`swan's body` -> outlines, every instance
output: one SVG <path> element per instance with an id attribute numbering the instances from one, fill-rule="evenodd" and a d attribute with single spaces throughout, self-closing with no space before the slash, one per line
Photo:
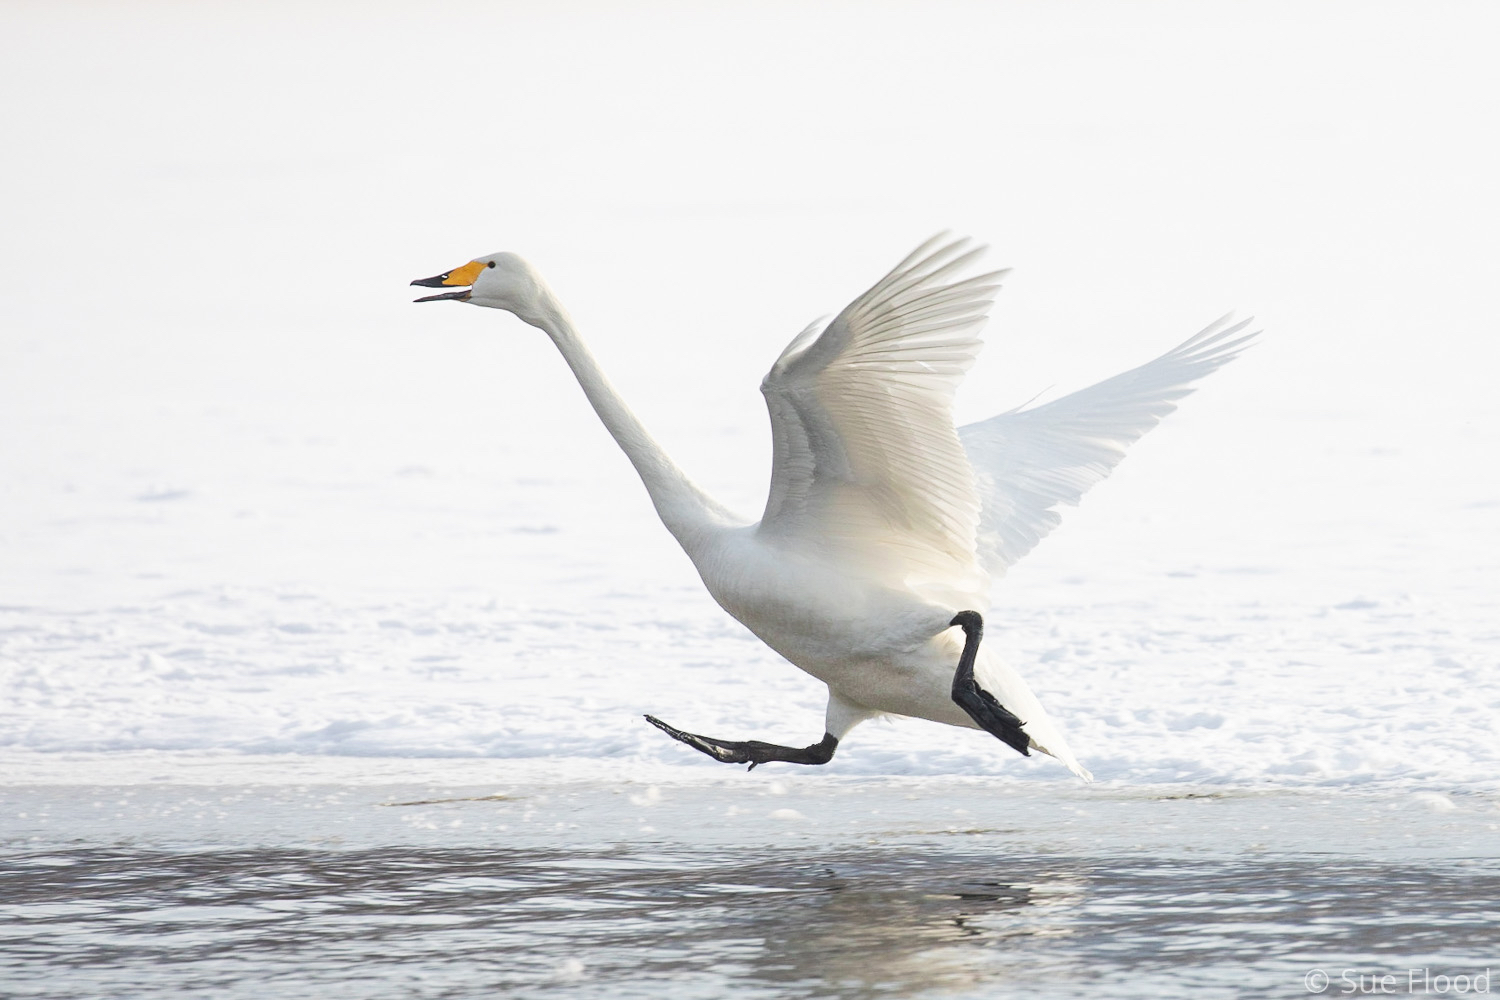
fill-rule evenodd
<path id="1" fill-rule="evenodd" d="M 716 602 L 772 648 L 829 687 L 825 741 L 804 751 L 710 740 L 652 721 L 674 736 L 722 760 L 825 762 L 841 739 L 860 722 L 884 712 L 991 731 L 1025 753 L 1030 746 L 1052 755 L 1082 777 L 1089 776 L 1018 673 L 979 643 L 978 611 L 987 610 L 989 583 L 1057 524 L 1056 504 L 1072 502 L 1111 471 L 1127 446 L 1156 424 L 1194 380 L 1226 363 L 1248 339 L 1223 320 L 1152 363 L 1041 407 L 1010 412 L 956 431 L 951 418 L 952 393 L 979 351 L 978 333 L 1003 271 L 957 280 L 953 275 L 981 252 L 937 237 L 918 249 L 825 327 L 811 326 L 791 342 L 763 381 L 775 445 L 770 496 L 760 522 L 737 517 L 696 487 L 649 436 L 605 378 L 556 298 L 529 266 L 513 254 L 493 254 L 418 284 L 473 287 L 436 296 L 505 309 L 551 336 L 601 419 L 637 469 L 664 524 L 684 548 Z M 1004 717 L 997 725 L 959 703 L 954 666 L 971 666 L 978 693 Z"/>

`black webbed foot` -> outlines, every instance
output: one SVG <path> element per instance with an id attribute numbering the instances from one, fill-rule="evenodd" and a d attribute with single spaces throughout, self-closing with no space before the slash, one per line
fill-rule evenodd
<path id="1" fill-rule="evenodd" d="M 949 626 L 959 626 L 965 631 L 965 644 L 952 684 L 952 699 L 982 728 L 1022 754 L 1029 756 L 1030 738 L 1023 730 L 1025 723 L 999 703 L 993 695 L 979 686 L 974 677 L 973 668 L 983 631 L 983 618 L 975 611 L 962 611 L 952 619 Z"/>
<path id="2" fill-rule="evenodd" d="M 757 765 L 774 761 L 813 765 L 826 764 L 833 756 L 839 740 L 827 732 L 819 743 L 803 748 L 793 748 L 756 741 L 726 741 L 700 736 L 677 729 L 650 715 L 645 715 L 646 720 L 673 738 L 725 763 L 748 763 L 751 770 Z"/>

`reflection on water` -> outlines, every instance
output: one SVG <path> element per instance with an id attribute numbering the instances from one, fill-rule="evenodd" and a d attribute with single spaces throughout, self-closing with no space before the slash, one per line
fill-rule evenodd
<path id="1" fill-rule="evenodd" d="M 104 850 L 15 855 L 0 860 L 0 979 L 13 996 L 418 997 L 695 997 L 1170 996 L 1304 995 L 1301 975 L 1314 966 L 1390 971 L 1412 964 L 1463 971 L 1500 963 L 1500 871 L 1490 865 L 1405 865 L 1277 860 L 1166 862 L 1140 858 L 1072 859 L 911 850 L 827 853 L 670 851 L 579 853 L 392 849 L 338 852 L 266 850 L 181 852 Z"/>

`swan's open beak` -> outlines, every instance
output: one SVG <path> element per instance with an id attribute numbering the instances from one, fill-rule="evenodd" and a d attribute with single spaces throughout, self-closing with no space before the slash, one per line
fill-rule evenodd
<path id="1" fill-rule="evenodd" d="M 468 286 L 472 285 L 480 272 L 484 269 L 485 263 L 476 261 L 436 276 L 412 281 L 411 285 L 427 287 Z M 413 301 L 424 302 L 442 300 L 467 300 L 471 294 L 468 288 L 457 291 L 423 297 Z"/>
<path id="2" fill-rule="evenodd" d="M 471 294 L 469 289 L 421 297 L 413 301 L 418 303 L 442 300 L 452 300 L 465 301 L 469 299 Z M 413 284 L 424 284 L 433 279 L 422 279 L 424 280 L 411 282 Z"/>

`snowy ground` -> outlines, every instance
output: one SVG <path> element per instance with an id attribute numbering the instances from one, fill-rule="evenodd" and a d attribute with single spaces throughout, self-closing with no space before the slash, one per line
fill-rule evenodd
<path id="1" fill-rule="evenodd" d="M 905 795 L 1026 802 L 1030 815 L 1122 849 L 1172 794 L 1222 794 L 1248 817 L 1262 803 L 1314 803 L 1271 850 L 1310 850 L 1324 821 L 1334 851 L 1400 855 L 1386 825 L 1338 826 L 1342 801 L 1408 817 L 1442 858 L 1493 856 L 1500 811 L 1500 474 L 1493 280 L 1500 209 L 1492 6 L 1214 4 L 681 8 L 664 5 L 490 5 L 453 13 L 379 5 L 206 5 L 8 3 L 0 16 L 0 295 L 0 842 L 171 840 L 163 811 L 83 807 L 71 789 L 123 804 L 144 788 L 240 787 L 259 842 L 303 843 L 312 827 L 267 804 L 301 784 L 477 797 L 521 789 L 612 802 L 607 828 L 638 842 L 646 806 L 744 808 L 781 837 L 777 808 L 815 817 L 821 795 L 855 795 L 855 817 Z M 685 469 L 734 508 L 758 512 L 770 459 L 758 379 L 792 333 L 845 303 L 926 235 L 948 225 L 992 243 L 995 264 L 1016 266 L 959 405 L 963 420 L 1078 387 L 1154 356 L 1234 306 L 1258 315 L 1264 342 L 1208 382 L 999 587 L 987 639 L 1005 646 L 1100 781 L 1086 789 L 1047 759 L 1022 760 L 986 736 L 908 720 L 861 727 L 826 769 L 722 770 L 644 724 L 645 711 L 701 733 L 803 744 L 821 733 L 822 691 L 714 607 L 545 339 L 506 316 L 447 304 L 412 306 L 407 282 L 499 248 L 521 251 L 547 274 L 624 394 Z M 1250 849 L 1239 818 L 1177 840 L 1164 825 L 1148 850 Z M 560 815 L 525 834 L 527 845 L 581 846 Z M 870 819 L 850 835 L 899 839 L 906 828 Z M 379 812 L 376 793 L 353 792 L 355 827 Z M 1091 825 L 1069 826 L 1059 806 L 1099 805 Z M 187 829 L 207 845 L 240 821 Z M 797 802 L 763 808 L 773 784 Z"/>

